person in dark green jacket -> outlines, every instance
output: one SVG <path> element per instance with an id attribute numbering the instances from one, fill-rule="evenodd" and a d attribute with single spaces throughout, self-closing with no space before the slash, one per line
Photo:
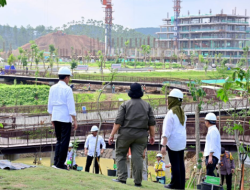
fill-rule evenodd
<path id="1" fill-rule="evenodd" d="M 114 135 L 118 132 L 118 136 L 116 142 L 116 151 L 117 173 L 118 179 L 114 179 L 113 181 L 122 183 L 126 183 L 127 178 L 128 178 L 126 162 L 127 153 L 130 147 L 132 153 L 133 173 L 135 186 L 141 186 L 142 179 L 143 163 L 143 150 L 147 147 L 148 139 L 149 134 L 150 136 L 149 141 L 153 146 L 154 142 L 154 135 L 156 121 L 150 104 L 140 98 L 144 95 L 140 84 L 135 83 L 130 86 L 130 90 L 128 93 L 131 99 L 125 102 L 120 106 L 111 135 L 109 139 L 109 144 L 111 145 L 114 139 Z"/>

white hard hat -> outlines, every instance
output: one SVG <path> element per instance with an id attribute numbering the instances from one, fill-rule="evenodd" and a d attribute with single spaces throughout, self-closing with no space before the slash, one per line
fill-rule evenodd
<path id="1" fill-rule="evenodd" d="M 69 68 L 67 67 L 61 67 L 58 72 L 58 75 L 68 75 L 72 76 L 72 74 Z"/>
<path id="2" fill-rule="evenodd" d="M 162 159 L 162 155 L 163 154 L 159 153 L 155 156 L 157 157 L 161 157 Z"/>
<path id="3" fill-rule="evenodd" d="M 72 142 L 71 144 L 70 142 L 69 147 L 72 148 L 73 146 Z"/>
<path id="4" fill-rule="evenodd" d="M 177 89 L 174 89 L 170 92 L 169 97 L 172 97 L 179 98 L 183 99 L 183 92 Z"/>
<path id="5" fill-rule="evenodd" d="M 213 113 L 208 113 L 205 118 L 205 120 L 210 121 L 216 121 L 217 119 L 215 114 Z"/>
<path id="6" fill-rule="evenodd" d="M 96 126 L 92 126 L 91 131 L 92 132 L 98 131 L 100 129 Z"/>

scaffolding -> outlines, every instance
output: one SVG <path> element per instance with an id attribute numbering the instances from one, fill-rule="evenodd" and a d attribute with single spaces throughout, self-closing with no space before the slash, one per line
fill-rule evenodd
<path id="1" fill-rule="evenodd" d="M 103 0 L 102 3 L 104 6 L 105 4 L 105 54 L 106 56 L 111 54 L 112 42 L 112 32 L 113 16 L 113 7 L 112 0 Z"/>

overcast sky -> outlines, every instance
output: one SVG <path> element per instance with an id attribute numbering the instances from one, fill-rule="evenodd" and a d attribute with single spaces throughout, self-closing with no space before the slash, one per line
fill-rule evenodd
<path id="1" fill-rule="evenodd" d="M 104 16 L 103 7 L 100 2 L 100 0 L 29 0 L 7 0 L 7 6 L 3 8 L 0 8 L 0 25 L 7 24 L 11 26 L 17 25 L 18 27 L 22 25 L 26 26 L 29 24 L 34 27 L 40 25 L 57 27 L 67 23 L 73 20 L 81 20 L 81 17 L 85 17 L 85 20 L 90 19 L 103 20 Z M 162 24 L 162 18 L 166 18 L 168 11 L 171 17 L 173 14 L 173 0 L 113 0 L 114 8 L 114 23 L 117 24 L 123 25 L 130 28 L 147 27 L 157 27 Z M 190 14 L 197 14 L 200 9 L 202 14 L 209 13 L 210 7 L 214 13 L 220 13 L 221 9 L 224 9 L 224 13 L 232 14 L 232 9 L 237 8 L 237 14 L 245 14 L 245 8 L 250 6 L 250 0 L 183 0 L 181 14 L 186 15 L 189 9 Z M 250 16 L 250 9 L 249 14 Z"/>

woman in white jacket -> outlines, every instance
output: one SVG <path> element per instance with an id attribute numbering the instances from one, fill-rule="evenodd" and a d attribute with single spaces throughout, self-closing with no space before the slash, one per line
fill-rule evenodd
<path id="1" fill-rule="evenodd" d="M 171 165 L 172 172 L 172 176 L 170 184 L 165 186 L 165 188 L 172 189 L 185 189 L 185 174 L 184 155 L 184 151 L 186 147 L 186 121 L 187 119 L 182 108 L 181 108 L 183 97 L 183 93 L 177 89 L 173 89 L 170 93 L 168 97 L 168 107 L 169 111 L 165 117 L 163 124 L 162 145 L 162 151 L 161 149 L 162 154 L 166 154 L 166 149 L 168 152 L 169 158 Z"/>

